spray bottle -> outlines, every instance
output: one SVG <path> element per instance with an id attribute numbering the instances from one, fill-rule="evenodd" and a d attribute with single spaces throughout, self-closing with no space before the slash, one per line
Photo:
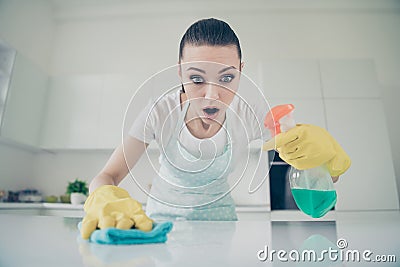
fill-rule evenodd
<path id="1" fill-rule="evenodd" d="M 289 180 L 292 194 L 295 201 L 300 210 L 314 218 L 319 218 L 325 215 L 336 204 L 337 196 L 330 173 L 324 165 L 315 168 L 303 170 L 299 170 L 291 166 L 288 172 Z M 285 132 L 296 126 L 293 116 L 294 105 L 290 104 L 286 104 L 284 105 L 279 105 L 272 108 L 265 118 L 264 124 L 270 131 L 272 137 L 282 132 Z"/>

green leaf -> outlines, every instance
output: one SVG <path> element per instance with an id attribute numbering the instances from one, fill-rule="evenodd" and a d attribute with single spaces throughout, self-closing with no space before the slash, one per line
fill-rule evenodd
<path id="1" fill-rule="evenodd" d="M 85 195 L 87 195 L 88 191 L 87 182 L 85 181 L 80 180 L 77 178 L 74 180 L 76 181 L 70 182 L 69 181 L 66 192 L 67 194 L 76 193 L 81 193 Z"/>

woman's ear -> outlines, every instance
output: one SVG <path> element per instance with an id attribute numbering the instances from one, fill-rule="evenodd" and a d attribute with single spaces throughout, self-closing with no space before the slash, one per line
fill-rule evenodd
<path id="1" fill-rule="evenodd" d="M 240 71 L 242 71 L 244 67 L 244 62 L 241 62 L 240 65 Z"/>

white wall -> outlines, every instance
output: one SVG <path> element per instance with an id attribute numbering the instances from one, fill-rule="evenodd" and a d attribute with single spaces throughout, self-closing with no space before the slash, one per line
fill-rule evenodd
<path id="1" fill-rule="evenodd" d="M 257 69 L 260 61 L 275 59 L 322 59 L 371 58 L 375 61 L 377 74 L 382 87 L 395 169 L 400 193 L 400 142 L 397 138 L 400 126 L 394 114 L 398 114 L 396 103 L 399 98 L 400 78 L 400 11 L 400 3 L 396 1 L 355 1 L 289 1 L 269 2 L 257 1 L 252 4 L 234 1 L 229 4 L 190 1 L 171 3 L 140 3 L 120 1 L 101 1 L 102 6 L 78 5 L 76 0 L 69 3 L 57 0 L 52 2 L 55 23 L 54 30 L 54 39 L 48 37 L 38 38 L 48 41 L 35 56 L 50 70 L 53 75 L 137 73 L 137 86 L 150 75 L 165 67 L 175 64 L 177 60 L 179 39 L 188 26 L 199 18 L 215 16 L 228 21 L 240 37 L 246 66 L 244 70 L 250 77 L 259 80 Z M 74 172 L 67 168 L 57 171 L 46 166 L 46 161 L 50 156 L 46 154 L 36 155 L 37 165 L 34 175 L 39 188 L 44 178 L 52 176 L 59 182 L 54 185 L 54 191 L 62 192 L 61 186 L 78 175 L 87 178 L 102 168 L 106 158 L 105 152 L 76 153 L 71 156 L 70 152 L 59 151 L 56 157 L 52 157 L 50 162 L 55 166 L 64 166 L 66 159 L 73 159 Z M 23 48 L 30 46 L 21 41 L 24 36 L 29 36 L 30 26 L 16 26 L 21 17 L 12 18 L 14 4 L 6 4 L 7 9 L 0 8 L 1 12 L 7 11 L 6 20 L 13 26 L 8 32 L 9 40 Z M 34 4 L 26 4 L 27 10 L 38 9 Z M 90 162 L 90 167 L 86 167 L 82 162 Z M 0 12 L 0 26 L 4 19 Z M 49 58 L 45 51 L 53 51 Z M 48 10 L 49 6 L 45 6 L 40 10 Z"/>
<path id="2" fill-rule="evenodd" d="M 56 195 L 60 195 L 65 193 L 68 182 L 77 179 L 90 181 L 92 177 L 100 171 L 101 165 L 105 163 L 111 154 L 110 151 L 87 151 L 83 150 L 79 151 L 72 151 L 49 152 L 45 152 L 35 155 L 33 167 L 33 173 L 36 187 L 39 188 L 44 195 L 48 195 L 52 194 Z"/>
<path id="3" fill-rule="evenodd" d="M 396 151 L 400 151 L 400 142 L 394 133 L 398 132 L 400 127 L 393 114 L 398 114 L 395 105 L 386 105 L 399 99 L 397 91 L 386 86 L 400 86 L 400 31 L 400 3 L 393 1 L 382 1 L 378 3 L 371 1 L 352 1 L 323 4 L 313 1 L 299 3 L 285 1 L 280 4 L 256 2 L 252 5 L 242 5 L 237 2 L 222 6 L 210 2 L 208 6 L 193 3 L 150 6 L 145 4 L 107 5 L 89 10 L 87 6 L 72 7 L 58 6 L 55 17 L 56 23 L 52 69 L 55 75 L 83 73 L 137 73 L 137 84 L 145 80 L 149 75 L 175 63 L 177 59 L 179 39 L 190 23 L 200 18 L 215 16 L 228 21 L 238 34 L 241 41 L 245 64 L 244 72 L 260 83 L 257 69 L 260 61 L 275 59 L 325 59 L 370 58 L 374 60 L 379 81 L 383 85 L 382 92 L 385 98 L 385 109 L 391 140 L 395 169 L 400 190 L 400 158 Z"/>
<path id="4" fill-rule="evenodd" d="M 16 49 L 18 53 L 29 59 L 44 70 L 48 70 L 52 47 L 53 30 L 52 19 L 52 10 L 48 1 L 41 0 L 35 1 L 17 0 L 19 1 L 0 1 L 0 38 Z M 40 188 L 40 185 L 34 180 L 33 169 L 36 152 L 28 147 L 16 145 L 12 142 L 2 139 L 0 142 L 0 188 L 4 190 L 19 190 L 31 187 Z"/>
<path id="5" fill-rule="evenodd" d="M 0 190 L 15 191 L 33 187 L 38 188 L 36 183 L 33 179 L 33 162 L 35 155 L 34 151 L 30 151 L 23 148 L 20 148 L 14 144 L 1 140 L 0 143 Z"/>

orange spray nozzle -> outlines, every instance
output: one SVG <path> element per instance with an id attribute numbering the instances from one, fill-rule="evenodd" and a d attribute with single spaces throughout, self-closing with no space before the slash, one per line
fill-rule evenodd
<path id="1" fill-rule="evenodd" d="M 294 105 L 290 104 L 282 104 L 284 105 L 279 105 L 272 108 L 267 114 L 264 121 L 264 126 L 268 128 L 270 130 L 271 136 L 274 136 L 280 133 L 281 133 L 281 126 L 279 122 L 282 118 L 290 113 L 294 110 Z"/>

